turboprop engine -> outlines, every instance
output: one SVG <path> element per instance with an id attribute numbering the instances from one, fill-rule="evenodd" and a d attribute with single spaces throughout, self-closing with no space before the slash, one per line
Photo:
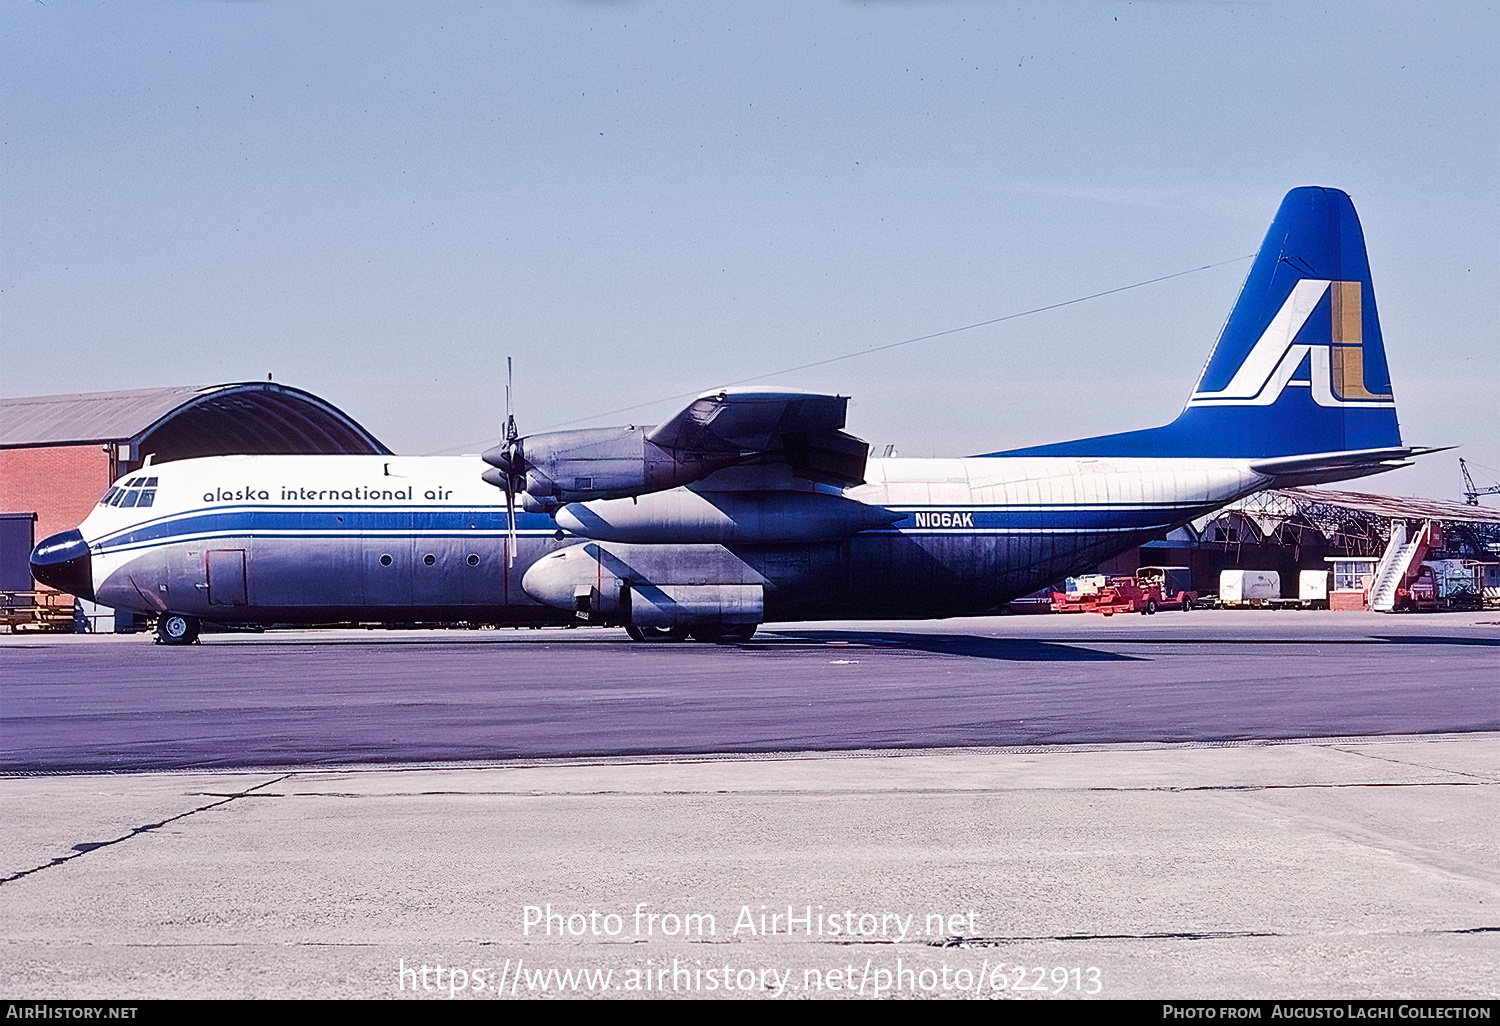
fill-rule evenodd
<path id="1" fill-rule="evenodd" d="M 623 497 L 666 490 L 691 482 L 737 461 L 741 457 L 738 449 L 688 453 L 668 450 L 650 438 L 651 427 L 629 426 L 533 434 L 492 448 L 482 456 L 494 469 L 485 472 L 482 479 L 503 490 L 509 476 L 515 491 L 522 493 L 522 505 L 530 512 L 551 512 L 566 503 Z"/>

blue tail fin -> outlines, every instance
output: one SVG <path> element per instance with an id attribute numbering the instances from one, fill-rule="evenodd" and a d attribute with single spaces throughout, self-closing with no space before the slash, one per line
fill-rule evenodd
<path id="1" fill-rule="evenodd" d="M 990 454 L 1007 455 L 1157 456 L 1259 458 L 1401 447 L 1401 442 L 1362 231 L 1350 198 L 1339 190 L 1304 186 L 1290 192 L 1283 201 L 1215 347 L 1186 406 L 1175 421 L 1162 427 Z"/>

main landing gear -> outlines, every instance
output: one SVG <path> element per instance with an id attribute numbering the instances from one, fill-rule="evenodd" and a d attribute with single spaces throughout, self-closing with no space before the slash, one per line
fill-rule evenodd
<path id="1" fill-rule="evenodd" d="M 689 633 L 689 629 L 685 627 L 646 627 L 629 625 L 625 628 L 629 637 L 638 642 L 681 642 L 687 640 Z"/>
<path id="2" fill-rule="evenodd" d="M 682 642 L 690 636 L 699 642 L 724 645 L 738 644 L 750 640 L 757 628 L 756 624 L 726 626 L 662 627 L 644 627 L 633 625 L 626 626 L 627 634 L 634 640 L 640 642 Z"/>

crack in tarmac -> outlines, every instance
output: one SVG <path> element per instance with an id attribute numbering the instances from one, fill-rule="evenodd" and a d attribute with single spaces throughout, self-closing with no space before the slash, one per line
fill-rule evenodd
<path id="1" fill-rule="evenodd" d="M 142 834 L 157 830 L 173 822 L 225 805 L 244 797 L 265 797 L 254 792 L 287 779 L 291 774 L 285 774 L 239 792 L 221 796 L 221 800 L 204 805 L 155 822 L 131 828 L 129 833 L 107 841 L 97 842 L 86 842 L 75 845 L 74 853 L 53 859 L 48 862 L 0 879 L 0 886 L 7 884 L 47 869 L 68 863 L 100 849 L 116 845 Z M 205 797 L 217 795 L 205 794 Z"/>
<path id="2" fill-rule="evenodd" d="M 1281 784 L 1169 785 L 1127 787 L 1086 786 L 1070 787 L 1029 786 L 974 788 L 784 788 L 596 790 L 455 790 L 408 792 L 378 792 L 294 791 L 262 794 L 251 797 L 331 798 L 354 799 L 432 797 L 598 798 L 603 797 L 696 797 L 720 795 L 784 797 L 789 796 L 833 796 L 842 797 L 903 795 L 956 796 L 1027 793 L 1151 793 L 1252 792 L 1279 790 L 1320 790 L 1377 788 L 1484 787 L 1500 782 L 1481 780 Z"/>
<path id="3" fill-rule="evenodd" d="M 1408 766 L 1469 777 L 1488 783 L 1500 782 L 1493 777 L 1480 774 L 1471 773 L 1446 767 L 1439 767 L 1417 762 L 1392 758 L 1368 753 L 1355 749 L 1336 746 L 1329 746 L 1332 750 L 1399 765 Z"/>
<path id="4" fill-rule="evenodd" d="M 926 942 L 930 946 L 942 948 L 975 948 L 996 947 L 1017 943 L 1118 940 L 1228 940 L 1250 938 L 1280 938 L 1346 936 L 1351 934 L 1291 933 L 1268 931 L 1205 931 L 1201 932 L 1168 932 L 1101 934 L 1023 935 L 1004 937 L 948 937 Z M 1388 936 L 1425 936 L 1494 933 L 1500 932 L 1500 926 L 1485 926 L 1469 928 L 1437 928 L 1412 931 L 1378 931 L 1374 933 L 1360 932 L 1357 936 L 1383 935 Z"/>

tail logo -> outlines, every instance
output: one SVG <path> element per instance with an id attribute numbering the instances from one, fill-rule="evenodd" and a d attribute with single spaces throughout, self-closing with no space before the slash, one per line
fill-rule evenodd
<path id="1" fill-rule="evenodd" d="M 1305 279 L 1298 281 L 1226 387 L 1218 391 L 1196 391 L 1187 404 L 1189 408 L 1203 406 L 1268 406 L 1277 402 L 1287 387 L 1309 387 L 1314 401 L 1322 407 L 1394 408 L 1393 395 L 1368 392 L 1364 379 L 1362 282 Z M 1325 295 L 1331 291 L 1331 323 L 1328 344 L 1294 342 Z M 1294 378 L 1305 359 L 1310 369 L 1310 379 Z"/>

